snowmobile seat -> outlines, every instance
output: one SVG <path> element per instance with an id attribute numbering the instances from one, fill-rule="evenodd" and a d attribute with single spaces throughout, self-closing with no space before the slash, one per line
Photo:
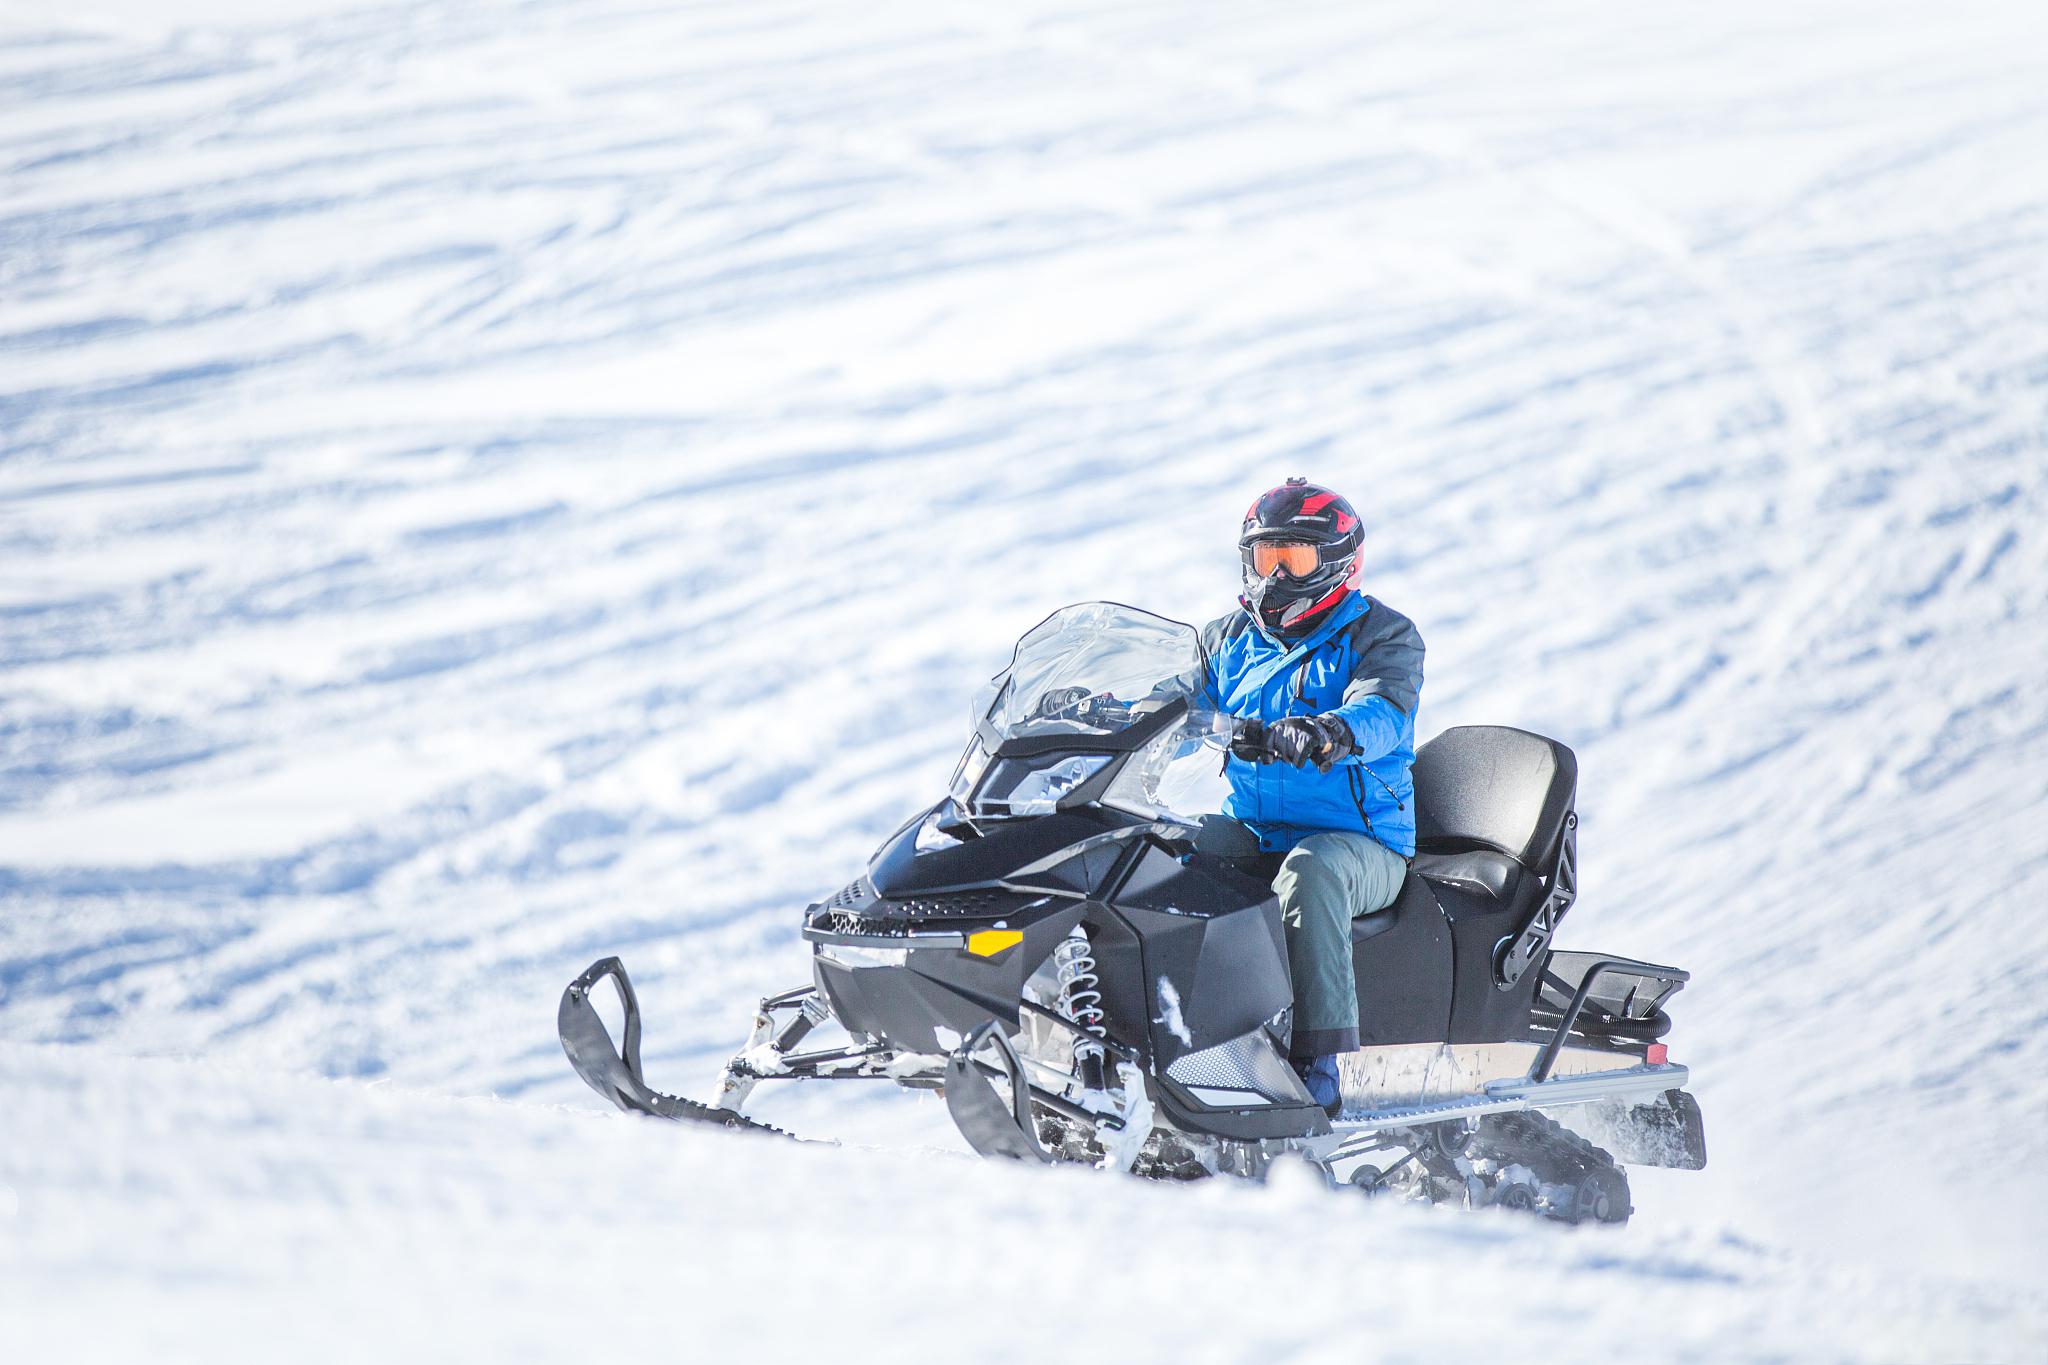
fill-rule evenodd
<path id="1" fill-rule="evenodd" d="M 1447 730 L 1420 747 L 1412 767 L 1419 852 L 1435 854 L 1488 850 L 1507 857 L 1538 876 L 1546 875 L 1575 798 L 1577 766 L 1572 750 L 1552 739 L 1510 727 L 1466 726 Z"/>
<path id="2" fill-rule="evenodd" d="M 1481 894 L 1496 902 L 1508 902 L 1526 874 L 1513 859 L 1489 849 L 1470 849 L 1461 852 L 1445 853 L 1418 853 L 1412 864 L 1416 873 L 1436 883 L 1446 883 Z"/>
<path id="3" fill-rule="evenodd" d="M 1453 931 L 1457 985 L 1450 1036 L 1452 1042 L 1501 1041 L 1525 1033 L 1536 988 L 1526 968 L 1547 944 L 1556 920 L 1571 904 L 1576 758 L 1566 746 L 1539 735 L 1509 727 L 1477 726 L 1450 728 L 1419 748 L 1412 769 L 1417 817 L 1417 851 L 1411 871 L 1431 887 Z"/>
<path id="4" fill-rule="evenodd" d="M 1351 940 L 1354 945 L 1393 929 L 1399 904 L 1398 899 L 1395 904 L 1363 915 L 1354 916 L 1351 922 Z"/>

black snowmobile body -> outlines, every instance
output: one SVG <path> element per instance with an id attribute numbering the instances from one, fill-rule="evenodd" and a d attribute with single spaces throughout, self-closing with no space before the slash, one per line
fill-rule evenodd
<path id="1" fill-rule="evenodd" d="M 1615 956 L 1554 951 L 1550 938 L 1576 896 L 1576 758 L 1563 744 L 1521 730 L 1462 726 L 1423 744 L 1413 765 L 1419 848 L 1397 902 L 1352 923 L 1361 1049 L 1341 1059 L 1345 1110 L 1333 1124 L 1287 1063 L 1292 993 L 1271 860 L 1229 852 L 1159 798 L 1161 773 L 1211 738 L 1230 723 L 1203 710 L 1198 636 L 1190 628 L 1106 603 L 1058 612 L 1020 642 L 1011 668 L 995 680 L 949 794 L 886 838 L 860 877 L 803 913 L 813 984 L 765 1001 L 749 1045 L 727 1069 L 713 1121 L 730 1121 L 760 1081 L 882 1075 L 941 1090 L 966 1140 L 984 1154 L 1091 1161 L 1160 1176 L 1259 1171 L 1280 1151 L 1299 1152 L 1338 1178 L 1430 1198 L 1519 1205 L 1569 1219 L 1626 1217 L 1627 1187 L 1594 1134 L 1631 1162 L 1696 1167 L 1705 1161 L 1700 1116 L 1662 1042 L 1684 972 Z M 609 960 L 628 1003 L 631 1063 L 592 1042 L 587 973 L 563 999 L 563 1039 L 584 1078 L 623 1107 L 690 1118 L 639 1079 L 636 1012 L 622 970 Z M 846 1045 L 803 1054 L 795 1047 L 828 1019 L 848 1034 Z"/>

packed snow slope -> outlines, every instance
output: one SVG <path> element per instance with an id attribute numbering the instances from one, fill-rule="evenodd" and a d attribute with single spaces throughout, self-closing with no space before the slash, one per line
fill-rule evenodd
<path id="1" fill-rule="evenodd" d="M 2048 1347 L 2048 440 L 2048 12 L 2038 5 L 1368 6 L 646 4 L 643 0 L 37 6 L 0 1 L 0 1357 L 130 1359 L 560 1358 L 576 1345 L 666 1356 L 1406 1358 L 1603 1350 L 1645 1341 L 1660 1355 L 2038 1359 Z M 1236 521 L 1253 493 L 1295 472 L 1341 487 L 1369 514 L 1369 589 L 1417 620 L 1430 645 L 1420 729 L 1502 722 L 1557 735 L 1581 756 L 1582 895 L 1561 940 L 1690 967 L 1673 1041 L 1709 1117 L 1710 1169 L 1635 1176 L 1637 1221 L 1617 1234 L 1379 1206 L 1302 1187 L 1173 1189 L 960 1160 L 941 1106 L 904 1096 L 767 1096 L 769 1117 L 859 1141 L 804 1149 L 607 1117 L 568 1071 L 551 1032 L 559 987 L 596 955 L 623 952 L 642 991 L 655 1081 L 702 1092 L 758 995 L 804 978 L 796 918 L 946 779 L 971 691 L 1048 609 L 1101 596 L 1200 621 L 1232 604 Z"/>

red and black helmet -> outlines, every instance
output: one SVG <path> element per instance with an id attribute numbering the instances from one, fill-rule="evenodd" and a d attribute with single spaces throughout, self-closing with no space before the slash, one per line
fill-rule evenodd
<path id="1" fill-rule="evenodd" d="M 1239 540 L 1245 585 L 1244 604 L 1267 630 L 1277 635 L 1301 635 L 1312 629 L 1317 619 L 1351 590 L 1363 540 L 1362 526 L 1354 509 L 1341 495 L 1299 477 L 1263 493 L 1246 512 Z"/>

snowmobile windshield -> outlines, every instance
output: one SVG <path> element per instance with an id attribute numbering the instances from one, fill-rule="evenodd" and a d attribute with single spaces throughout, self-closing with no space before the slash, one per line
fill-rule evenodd
<path id="1" fill-rule="evenodd" d="M 1112 735 L 1143 719 L 1174 698 L 1185 698 L 1194 710 L 1208 707 L 1203 695 L 1204 663 L 1199 633 L 1194 627 L 1119 604 L 1096 602 L 1064 607 L 1018 640 L 1010 665 L 984 692 L 987 702 L 978 719 L 987 718 L 1001 738 L 1062 733 Z"/>
<path id="2" fill-rule="evenodd" d="M 1098 739 L 1119 735 L 1178 701 L 1186 703 L 1186 713 L 1130 759 L 1102 800 L 1148 817 L 1220 809 L 1220 797 L 1184 789 L 1182 769 L 1215 769 L 1214 757 L 1187 763 L 1205 741 L 1222 742 L 1229 724 L 1209 703 L 1200 633 L 1192 626 L 1119 604 L 1096 602 L 1064 607 L 1019 639 L 1010 666 L 983 690 L 974 707 L 978 734 L 955 773 L 954 796 L 986 814 L 1035 814 L 1055 807 L 1062 792 L 1077 790 L 1104 760 L 1077 758 L 1058 765 L 1049 757 L 1032 766 L 1045 772 L 1027 782 L 1019 769 L 1013 795 L 995 792 L 996 778 L 1017 765 L 1000 764 L 984 779 L 990 751 L 1011 739 L 1073 736 L 1075 752 L 1086 754 Z"/>

